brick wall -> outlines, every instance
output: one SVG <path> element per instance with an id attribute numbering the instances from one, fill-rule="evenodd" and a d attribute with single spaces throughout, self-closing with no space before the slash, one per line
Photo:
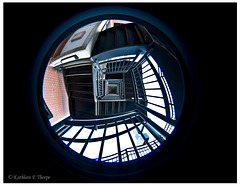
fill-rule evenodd
<path id="1" fill-rule="evenodd" d="M 43 97 L 48 107 L 52 113 L 54 117 L 50 119 L 50 122 L 53 123 L 66 117 L 70 114 L 69 112 L 68 101 L 68 97 L 65 88 L 62 72 L 56 71 L 53 67 L 49 66 L 47 66 L 45 74 L 43 84 Z"/>

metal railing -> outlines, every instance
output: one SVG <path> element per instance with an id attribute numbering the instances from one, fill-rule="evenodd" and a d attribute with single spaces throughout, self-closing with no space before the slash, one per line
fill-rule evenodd
<path id="1" fill-rule="evenodd" d="M 122 162 L 125 162 L 130 161 L 136 159 L 137 159 L 137 157 L 135 149 L 132 146 L 131 148 L 127 148 L 121 151 L 121 156 Z M 148 145 L 144 144 L 136 147 L 139 155 L 141 157 L 146 155 L 151 152 L 151 150 Z M 101 161 L 111 163 L 118 163 L 119 161 L 119 157 L 118 153 L 117 153 L 104 157 L 102 157 Z M 150 146 L 151 144 L 152 149 L 156 149 L 161 144 L 156 140 L 149 142 Z M 95 159 L 96 161 L 99 159 Z"/>
<path id="2" fill-rule="evenodd" d="M 98 161 L 119 163 L 134 160 L 146 155 L 161 145 L 173 130 L 176 124 L 174 104 L 171 94 L 171 92 L 166 80 L 157 63 L 153 61 L 148 51 L 137 62 L 135 61 L 140 55 L 128 58 L 100 61 L 101 62 L 95 61 L 95 66 L 94 66 L 97 84 L 97 96 L 101 99 L 105 94 L 105 83 L 104 83 L 106 74 L 117 73 L 125 73 L 131 69 L 131 72 L 134 85 L 135 94 L 136 110 L 126 113 L 122 113 L 115 116 L 103 118 L 97 118 L 85 120 L 81 120 L 65 121 L 61 128 L 59 128 L 56 132 L 62 140 L 71 148 L 76 151 L 81 155 L 86 155 L 84 154 L 91 143 L 98 142 L 100 143 L 100 149 L 94 160 Z M 112 139 L 116 140 L 117 151 L 110 155 L 107 155 L 103 153 L 106 141 Z M 121 150 L 122 144 L 120 137 L 123 135 L 127 135 L 131 141 L 128 148 Z M 76 126 L 80 127 L 71 138 L 65 136 L 70 130 Z M 88 137 L 84 139 L 78 138 L 86 128 L 89 132 Z M 102 136 L 95 138 L 92 137 L 94 133 L 99 129 L 103 131 Z M 130 132 L 134 131 L 141 138 L 142 145 L 136 142 L 136 137 Z M 116 130 L 115 134 L 107 135 L 106 131 L 113 126 Z M 150 143 L 144 134 L 143 129 L 154 139 Z M 74 143 L 81 143 L 81 149 L 76 150 L 71 145 Z M 119 125 L 124 125 L 126 129 L 124 130 L 119 130 Z M 121 95 L 124 92 L 120 92 Z"/>
<path id="3" fill-rule="evenodd" d="M 136 100 L 136 104 L 137 108 L 141 109 L 145 115 L 160 126 L 163 130 L 168 132 L 168 134 L 172 132 L 176 124 L 175 109 L 170 89 L 166 80 L 163 73 L 158 65 L 149 54 L 143 57 L 135 66 L 132 71 L 132 75 L 134 80 L 135 88 Z"/>
<path id="4" fill-rule="evenodd" d="M 130 56 L 121 56 L 117 58 L 114 58 L 106 60 L 101 61 L 97 61 L 98 65 L 101 70 L 103 74 L 110 74 L 123 73 L 127 73 L 129 70 L 133 65 L 136 58 L 136 55 L 132 55 Z"/>
<path id="5" fill-rule="evenodd" d="M 152 129 L 150 125 L 139 112 L 135 111 L 115 116 L 98 119 L 72 120 L 66 120 L 62 126 L 55 131 L 63 142 L 64 141 L 66 145 L 76 151 L 81 155 L 83 155 L 88 147 L 91 143 L 99 142 L 101 144 L 98 152 L 96 156 L 95 160 L 99 161 L 110 162 L 121 162 L 130 161 L 141 157 L 151 152 L 158 147 L 163 140 L 159 138 L 159 135 Z M 110 140 L 115 138 L 117 147 L 117 152 L 111 155 L 103 157 L 104 153 L 103 152 L 106 141 Z M 121 151 L 122 145 L 124 145 L 120 138 L 123 135 L 127 136 L 130 140 L 129 148 L 127 148 Z M 93 137 L 94 132 L 98 130 L 102 130 L 103 132 L 102 136 L 97 137 Z M 115 133 L 108 135 L 106 131 L 112 127 L 116 129 Z M 78 143 L 82 148 L 77 150 L 70 145 Z M 88 130 L 89 135 L 84 138 L 78 138 Z M 121 126 L 125 126 L 125 130 L 121 130 Z M 68 136 L 70 132 L 72 137 L 65 137 Z M 148 135 L 153 136 L 150 138 Z M 138 137 L 136 139 L 136 133 Z M 151 142 L 147 142 L 150 140 L 151 138 Z M 71 133 L 73 131 L 75 133 Z"/>

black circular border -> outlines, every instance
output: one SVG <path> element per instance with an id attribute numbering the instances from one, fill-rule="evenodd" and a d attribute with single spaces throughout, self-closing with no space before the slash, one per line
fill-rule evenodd
<path id="1" fill-rule="evenodd" d="M 73 174 L 80 175 L 90 175 L 99 180 L 116 179 L 121 180 L 122 177 L 129 177 L 130 180 L 133 175 L 139 175 L 158 165 L 162 162 L 183 142 L 184 138 L 188 132 L 193 121 L 198 107 L 198 80 L 196 71 L 194 65 L 194 63 L 189 54 L 180 39 L 173 41 L 177 36 L 175 35 L 171 37 L 173 32 L 169 30 L 169 32 L 163 32 L 158 25 L 165 24 L 160 21 L 156 24 L 152 24 L 156 19 L 152 20 L 150 15 L 143 19 L 139 18 L 139 11 L 131 11 L 132 15 L 126 14 L 125 10 L 118 7 L 112 11 L 119 11 L 116 13 L 100 12 L 101 8 L 96 9 L 92 11 L 95 16 L 90 16 L 84 20 L 84 18 L 79 22 L 75 21 L 77 16 L 71 19 L 70 24 L 66 24 L 59 29 L 58 33 L 45 41 L 51 40 L 52 45 L 46 50 L 40 52 L 41 58 L 36 59 L 39 68 L 35 67 L 33 75 L 35 78 L 32 79 L 33 87 L 32 101 L 38 106 L 35 110 L 36 117 L 38 117 L 38 126 L 42 133 L 50 149 L 56 154 L 56 158 L 59 158 L 68 168 L 73 170 Z M 56 48 L 65 37 L 75 30 L 89 23 L 109 18 L 114 19 L 120 19 L 132 21 L 146 27 L 156 33 L 160 34 L 165 37 L 168 42 L 175 53 L 180 62 L 183 73 L 185 86 L 185 100 L 182 114 L 174 131 L 162 145 L 154 151 L 157 151 L 137 160 L 129 162 L 126 164 L 120 164 L 116 166 L 115 164 L 108 164 L 100 162 L 94 162 L 86 158 L 77 155 L 70 149 L 66 147 L 56 135 L 49 125 L 49 122 L 45 114 L 42 102 L 42 87 L 44 74 L 48 61 Z M 181 46 L 182 51 L 178 50 Z M 44 55 L 43 62 L 41 60 Z M 100 14 L 96 16 L 97 12 Z"/>

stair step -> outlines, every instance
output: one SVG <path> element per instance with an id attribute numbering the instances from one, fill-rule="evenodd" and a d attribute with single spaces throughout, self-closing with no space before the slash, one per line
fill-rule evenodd
<path id="1" fill-rule="evenodd" d="M 93 91 L 93 87 L 92 84 L 69 84 L 68 87 L 69 91 Z"/>
<path id="2" fill-rule="evenodd" d="M 140 42 L 136 32 L 134 28 L 133 27 L 128 25 L 128 26 L 125 27 L 127 35 L 128 41 L 127 39 L 127 44 L 131 46 L 131 45 L 135 45 L 140 44 Z"/>
<path id="3" fill-rule="evenodd" d="M 122 47 L 127 45 L 126 37 L 125 32 L 125 30 L 124 29 L 120 27 L 119 29 L 119 26 L 116 30 L 115 39 L 115 47 L 117 48 Z"/>
<path id="4" fill-rule="evenodd" d="M 70 83 L 68 84 L 73 83 L 77 83 L 75 84 L 84 83 L 92 83 L 93 79 L 92 81 L 92 75 L 87 75 L 89 76 L 71 76 L 67 77 L 67 83 Z"/>
<path id="5" fill-rule="evenodd" d="M 65 75 L 66 77 L 75 76 L 91 76 L 93 74 L 91 73 L 87 74 L 89 73 L 84 73 L 82 74 L 73 74 Z"/>
<path id="6" fill-rule="evenodd" d="M 127 100 L 129 101 L 119 102 L 101 102 L 99 106 L 100 106 L 100 115 L 111 115 L 119 113 L 124 112 L 130 111 L 135 109 L 135 105 L 133 104 L 135 104 L 133 100 Z"/>
<path id="7" fill-rule="evenodd" d="M 78 74 L 87 74 L 92 73 L 92 66 L 79 66 L 81 67 L 70 68 L 66 70 L 65 75 Z"/>
<path id="8" fill-rule="evenodd" d="M 138 37 L 139 42 L 142 44 L 144 44 L 144 40 L 139 29 L 139 26 L 138 28 L 135 24 L 134 27 L 134 28 Z"/>
<path id="9" fill-rule="evenodd" d="M 105 51 L 115 48 L 115 31 L 113 30 L 110 31 L 110 29 L 106 34 L 104 44 L 102 50 Z"/>
<path id="10" fill-rule="evenodd" d="M 72 96 L 71 99 L 75 99 L 80 101 L 84 101 L 91 102 L 94 100 L 91 98 L 78 97 Z"/>
<path id="11" fill-rule="evenodd" d="M 86 91 L 78 90 L 76 91 L 75 89 L 74 91 L 70 91 L 71 96 L 79 97 L 83 96 L 87 97 L 85 96 L 89 97 L 93 97 L 93 93 L 92 95 L 90 94 L 94 92 L 92 91 Z"/>
<path id="12" fill-rule="evenodd" d="M 97 40 L 96 44 L 92 53 L 92 57 L 103 52 L 114 49 L 124 47 L 142 44 L 146 44 L 145 40 L 145 37 L 149 40 L 150 37 L 147 31 L 134 23 L 129 23 L 131 24 L 127 24 L 121 25 L 117 27 L 110 28 L 102 32 L 100 32 L 100 34 Z"/>
<path id="13" fill-rule="evenodd" d="M 95 50 L 94 53 L 99 54 L 97 53 L 101 53 L 105 42 L 105 36 L 106 32 L 102 32 L 101 34 L 100 32 L 99 38 L 97 42 L 98 44 L 94 46 L 97 47 L 93 50 Z"/>
<path id="14" fill-rule="evenodd" d="M 89 100 L 85 99 L 85 100 L 82 98 L 72 98 L 71 100 L 72 104 L 72 108 L 73 108 L 72 112 L 72 116 L 73 120 L 75 118 L 83 117 L 87 115 L 89 116 L 90 115 L 95 115 L 95 104 L 93 100 Z"/>

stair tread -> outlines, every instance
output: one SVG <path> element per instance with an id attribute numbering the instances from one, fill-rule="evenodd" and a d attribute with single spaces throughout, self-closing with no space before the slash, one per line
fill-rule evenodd
<path id="1" fill-rule="evenodd" d="M 126 38 L 125 31 L 121 28 L 116 28 L 115 40 L 116 42 L 115 41 L 115 46 L 116 48 L 125 46 L 126 44 Z M 119 39 L 120 38 L 122 39 Z"/>

